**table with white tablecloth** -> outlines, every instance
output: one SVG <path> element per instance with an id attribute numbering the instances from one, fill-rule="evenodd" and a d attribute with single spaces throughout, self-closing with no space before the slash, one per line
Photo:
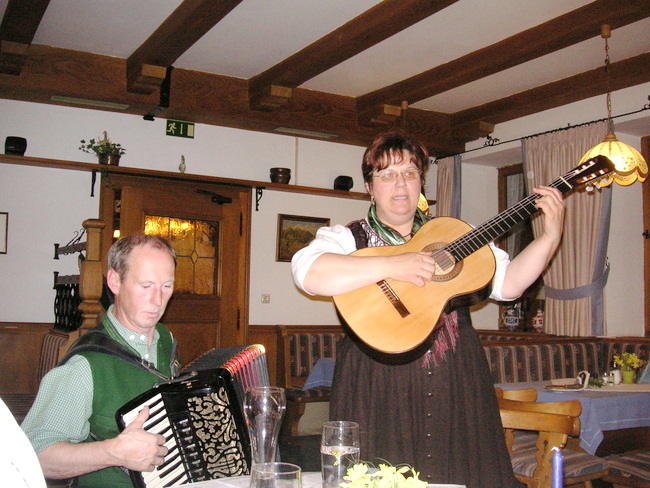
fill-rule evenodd
<path id="1" fill-rule="evenodd" d="M 606 386 L 601 388 L 591 387 L 582 391 L 572 390 L 550 390 L 545 387 L 552 383 L 548 381 L 507 383 L 494 385 L 506 390 L 515 389 L 535 388 L 538 393 L 538 401 L 545 402 L 572 400 L 579 400 L 582 406 L 581 421 L 580 445 L 587 453 L 594 454 L 604 437 L 603 431 L 607 431 L 650 426 L 650 385 L 644 384 Z"/>
<path id="2" fill-rule="evenodd" d="M 224 478 L 213 480 L 182 485 L 183 487 L 202 488 L 248 488 L 250 483 L 250 476 L 240 476 L 238 477 Z M 322 488 L 322 480 L 320 472 L 306 472 L 302 474 L 302 488 Z M 465 485 L 434 484 L 430 484 L 429 487 L 434 488 L 465 488 Z"/>

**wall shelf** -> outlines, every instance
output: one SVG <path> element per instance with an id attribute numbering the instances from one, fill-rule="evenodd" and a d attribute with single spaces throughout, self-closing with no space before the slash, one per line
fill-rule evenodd
<path id="1" fill-rule="evenodd" d="M 262 190 L 270 190 L 314 195 L 361 200 L 369 200 L 367 193 L 352 192 L 322 188 L 308 187 L 295 185 L 226 178 L 193 174 L 162 171 L 121 166 L 101 165 L 94 163 L 10 155 L 0 155 L 0 163 L 71 170 L 92 172 L 100 170 L 105 171 L 109 174 L 116 174 L 132 176 L 152 177 L 177 181 L 190 181 L 211 183 Z"/>

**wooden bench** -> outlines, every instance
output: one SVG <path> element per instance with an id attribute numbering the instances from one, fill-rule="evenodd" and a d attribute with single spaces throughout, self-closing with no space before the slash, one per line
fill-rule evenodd
<path id="1" fill-rule="evenodd" d="M 344 335 L 342 327 L 334 325 L 320 326 L 296 325 L 278 325 L 278 369 L 281 385 L 286 389 L 287 403 L 287 408 L 281 434 L 285 437 L 298 436 L 298 425 L 308 403 L 329 402 L 331 388 L 326 386 L 307 389 L 303 387 L 313 367 L 320 358 L 336 358 L 336 346 L 338 342 Z"/>
<path id="2" fill-rule="evenodd" d="M 650 339 L 639 337 L 613 337 L 609 338 L 593 337 L 570 337 L 543 335 L 538 339 L 486 341 L 482 343 L 495 383 L 527 382 L 576 377 L 580 371 L 586 370 L 593 374 L 601 375 L 608 371 L 613 355 L 628 352 L 637 354 L 640 358 L 647 359 L 650 349 Z"/>

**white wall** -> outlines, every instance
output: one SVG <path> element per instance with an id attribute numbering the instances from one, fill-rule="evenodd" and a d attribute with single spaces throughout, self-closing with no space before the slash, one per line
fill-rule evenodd
<path id="1" fill-rule="evenodd" d="M 291 194 L 274 191 L 265 191 L 261 200 L 259 212 L 253 212 L 251 244 L 251 263 L 252 277 L 250 287 L 250 313 L 249 320 L 251 324 L 314 324 L 325 325 L 338 323 L 333 303 L 329 298 L 311 297 L 298 290 L 293 284 L 289 262 L 275 262 L 275 251 L 278 214 L 304 215 L 331 219 L 332 224 L 344 224 L 364 216 L 368 208 L 368 202 L 350 199 L 326 198 L 311 195 Z M 261 294 L 271 294 L 271 301 L 267 304 L 261 304 Z"/>
<path id="2" fill-rule="evenodd" d="M 608 257 L 611 267 L 605 292 L 606 336 L 644 336 L 643 257 L 643 207 L 641 186 L 638 182 L 628 188 L 613 184 L 612 214 L 608 252 Z M 484 206 L 471 204 L 470 200 L 479 203 L 475 196 L 481 194 L 482 177 L 492 188 L 496 188 L 496 173 L 492 178 L 478 169 L 476 165 L 487 164 L 491 161 L 506 161 L 512 164 L 522 161 L 519 141 L 476 150 L 482 146 L 484 140 L 468 143 L 468 151 L 463 157 L 463 189 L 462 218 L 477 225 L 496 214 L 496 200 L 490 199 Z M 571 125 L 575 125 L 603 118 L 607 114 L 604 95 L 498 125 L 491 136 L 503 142 Z M 640 136 L 650 135 L 650 124 L 647 111 L 614 119 L 617 138 L 640 151 Z M 647 102 L 650 82 L 638 86 L 612 93 L 612 116 L 639 111 Z M 490 328 L 498 319 L 496 304 L 487 304 L 481 311 L 480 317 L 475 311 L 473 317 L 475 328 Z M 630 135 L 618 129 L 636 120 L 636 135 Z"/>
<path id="3" fill-rule="evenodd" d="M 111 139 L 120 143 L 128 150 L 120 165 L 176 172 L 182 154 L 186 157 L 187 173 L 267 181 L 269 168 L 276 166 L 290 167 L 293 172 L 292 184 L 332 189 L 334 177 L 344 174 L 354 178 L 353 191 L 363 191 L 359 165 L 364 148 L 327 142 L 202 125 L 197 125 L 194 140 L 165 136 L 163 120 L 143 121 L 141 117 L 90 110 L 0 100 L 0 143 L 9 135 L 26 137 L 28 141 L 26 156 L 94 162 L 93 157 L 78 150 L 80 140 L 99 136 L 106 129 Z M 9 212 L 8 254 L 0 256 L 0 322 L 53 322 L 52 272 L 75 273 L 74 261 L 53 259 L 53 242 L 64 244 L 71 239 L 83 220 L 98 216 L 98 197 L 90 198 L 90 173 L 0 164 L 0 211 Z M 342 224 L 365 215 L 368 202 L 265 190 L 258 212 L 253 211 L 249 320 L 251 324 L 335 324 L 336 316 L 331 301 L 306 297 L 292 283 L 288 263 L 275 262 L 277 215 L 281 213 L 325 217 Z M 640 185 L 616 190 L 610 247 L 611 273 L 607 291 L 608 335 L 643 335 L 642 313 L 641 242 L 636 242 L 636 229 L 640 234 L 641 204 Z M 470 163 L 481 162 L 481 151 L 466 154 L 463 169 L 463 219 L 476 225 L 497 214 L 496 169 Z M 603 116 L 601 109 L 589 116 L 582 108 L 577 117 L 567 120 L 565 111 L 544 113 L 544 127 L 539 129 L 540 119 L 533 117 L 498 126 L 495 136 L 505 140 Z M 489 305 L 474 314 L 475 327 L 497 328 L 496 306 Z M 435 171 L 434 167 L 428 178 L 427 197 L 435 199 Z M 261 294 L 271 294 L 271 304 L 261 304 Z M 638 148 L 639 137 L 624 141 Z M 639 101 L 637 89 L 629 98 Z M 626 316 L 626 321 L 610 319 Z"/>

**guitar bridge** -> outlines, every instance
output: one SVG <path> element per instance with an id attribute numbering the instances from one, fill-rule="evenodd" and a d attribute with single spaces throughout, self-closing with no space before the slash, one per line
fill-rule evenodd
<path id="1" fill-rule="evenodd" d="M 390 286 L 385 280 L 378 282 L 377 284 L 383 293 L 400 315 L 403 319 L 404 318 L 410 315 L 410 311 L 406 307 Z"/>

